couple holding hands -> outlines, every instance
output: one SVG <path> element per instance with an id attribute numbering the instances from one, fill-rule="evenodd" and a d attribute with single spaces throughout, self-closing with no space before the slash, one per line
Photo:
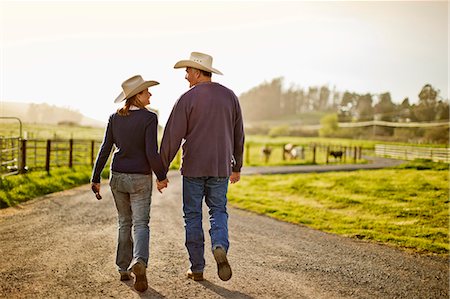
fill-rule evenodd
<path id="1" fill-rule="evenodd" d="M 152 185 L 152 171 L 156 175 L 157 188 L 160 192 L 168 186 L 167 172 L 170 164 L 182 144 L 182 164 L 181 168 L 183 209 L 185 224 L 185 244 L 189 255 L 190 267 L 187 273 L 187 277 L 196 281 L 203 281 L 203 271 L 205 266 L 204 251 L 204 234 L 202 226 L 202 211 L 203 197 L 209 209 L 211 229 L 210 234 L 213 254 L 217 263 L 219 279 L 226 281 L 231 278 L 232 272 L 227 259 L 227 253 L 229 248 L 227 202 L 228 181 L 235 183 L 239 181 L 242 164 L 244 141 L 243 119 L 238 99 L 232 90 L 211 80 L 212 73 L 223 75 L 220 71 L 212 67 L 213 58 L 209 55 L 192 51 L 190 59 L 177 62 L 173 68 L 185 68 L 186 72 L 185 78 L 189 83 L 190 89 L 179 98 L 173 108 L 165 128 L 159 154 L 157 139 L 158 120 L 156 114 L 144 108 L 150 104 L 151 94 L 147 88 L 159 84 L 155 81 L 144 81 L 140 75 L 125 80 L 122 85 L 123 90 L 116 99 L 116 104 L 125 100 L 125 105 L 109 117 L 105 135 L 95 163 L 91 180 L 93 192 L 100 193 L 100 175 L 107 161 L 114 144 L 115 146 L 111 166 L 110 186 L 118 213 L 118 240 L 116 260 L 121 280 L 131 280 L 131 271 L 135 277 L 134 287 L 138 291 L 144 292 L 148 287 L 146 272 L 149 255 L 149 227 Z"/>

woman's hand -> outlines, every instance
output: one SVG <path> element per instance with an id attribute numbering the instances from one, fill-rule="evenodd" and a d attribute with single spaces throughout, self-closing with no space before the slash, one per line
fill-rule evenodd
<path id="1" fill-rule="evenodd" d="M 157 189 L 161 194 L 163 189 L 168 187 L 168 183 L 169 181 L 166 177 L 166 179 L 162 181 L 156 180 L 157 184 Z"/>
<path id="2" fill-rule="evenodd" d="M 102 199 L 102 196 L 100 194 L 100 183 L 91 183 L 91 188 L 95 195 L 98 200 Z"/>

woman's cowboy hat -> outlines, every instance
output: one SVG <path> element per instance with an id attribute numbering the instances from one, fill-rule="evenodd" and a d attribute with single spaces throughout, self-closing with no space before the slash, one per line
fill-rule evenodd
<path id="1" fill-rule="evenodd" d="M 116 101 L 113 102 L 118 103 L 135 95 L 147 88 L 159 84 L 159 82 L 155 81 L 144 81 L 142 77 L 140 75 L 136 75 L 126 80 L 122 83 L 122 88 L 123 90 L 115 100 Z"/>
<path id="2" fill-rule="evenodd" d="M 221 75 L 223 75 L 220 71 L 212 67 L 212 63 L 213 59 L 212 56 L 202 53 L 196 52 L 192 52 L 189 60 L 182 60 L 176 63 L 174 67 L 175 68 L 191 67 L 209 72 L 215 73 Z"/>

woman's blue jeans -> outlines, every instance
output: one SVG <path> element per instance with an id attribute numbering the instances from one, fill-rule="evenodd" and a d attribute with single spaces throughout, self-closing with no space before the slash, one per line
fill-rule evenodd
<path id="1" fill-rule="evenodd" d="M 204 197 L 209 210 L 210 229 L 209 232 L 211 238 L 212 250 L 218 247 L 222 247 L 227 252 L 229 247 L 228 232 L 228 215 L 226 206 L 227 204 L 228 177 L 189 177 L 183 176 L 183 208 L 185 224 L 186 241 L 185 244 L 189 254 L 192 272 L 203 272 L 205 266 L 204 253 L 204 234 L 202 226 L 202 205 Z"/>
<path id="2" fill-rule="evenodd" d="M 152 175 L 119 173 L 117 172 L 111 172 L 110 186 L 114 197 L 116 207 L 118 212 L 118 240 L 116 262 L 119 272 L 128 272 L 135 263 L 140 262 L 147 266 L 149 257 L 149 229 L 150 211 L 152 187 Z M 132 226 L 133 228 L 133 236 L 132 233 Z"/>

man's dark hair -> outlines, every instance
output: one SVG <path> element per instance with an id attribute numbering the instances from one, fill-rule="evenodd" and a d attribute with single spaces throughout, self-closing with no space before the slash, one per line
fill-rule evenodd
<path id="1" fill-rule="evenodd" d="M 203 75 L 207 77 L 212 77 L 212 73 L 207 71 L 201 70 L 200 70 Z"/>

